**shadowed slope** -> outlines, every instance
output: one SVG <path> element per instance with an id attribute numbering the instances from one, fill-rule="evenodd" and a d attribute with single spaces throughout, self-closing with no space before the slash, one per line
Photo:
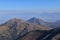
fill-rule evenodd
<path id="1" fill-rule="evenodd" d="M 48 30 L 50 31 L 44 30 L 36 30 L 29 32 L 22 37 L 21 40 L 50 40 L 54 39 L 54 37 L 56 36 L 55 40 L 56 39 L 60 40 L 58 39 L 60 39 L 58 35 L 59 33 L 60 35 L 60 28 L 55 28 L 57 29 Z"/>

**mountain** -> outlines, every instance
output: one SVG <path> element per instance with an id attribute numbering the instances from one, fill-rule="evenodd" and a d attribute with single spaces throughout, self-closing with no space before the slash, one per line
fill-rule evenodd
<path id="1" fill-rule="evenodd" d="M 27 33 L 23 36 L 22 36 L 21 40 L 60 40 L 60 28 L 54 28 L 56 29 L 47 30 L 49 31 L 45 30 L 37 30 L 31 31 Z"/>
<path id="2" fill-rule="evenodd" d="M 29 32 L 24 35 L 23 36 L 21 39 L 22 40 L 37 40 L 37 38 L 41 36 L 42 39 L 42 35 L 47 33 L 47 31 L 41 30 L 33 30 Z M 27 37 L 28 37 L 28 38 L 27 39 Z"/>
<path id="3" fill-rule="evenodd" d="M 28 20 L 27 21 L 27 22 L 32 23 L 38 25 L 39 25 L 43 26 L 41 25 L 45 26 L 46 24 L 46 22 L 38 18 L 32 17 L 34 18 L 32 18 Z"/>
<path id="4" fill-rule="evenodd" d="M 55 22 L 45 22 L 45 21 L 38 18 L 32 17 L 34 18 L 32 18 L 26 21 L 29 23 L 31 23 L 41 26 L 46 26 L 52 28 L 56 28 L 60 27 L 60 20 Z"/>
<path id="5" fill-rule="evenodd" d="M 36 25 L 31 23 L 29 23 L 21 19 L 15 18 L 9 20 L 8 21 L 1 25 L 0 26 L 0 32 L 2 33 L 0 33 L 2 36 L 3 34 L 6 40 L 10 39 L 8 40 L 15 40 L 15 38 L 17 38 L 19 34 L 20 36 L 23 35 L 28 32 L 34 30 L 49 30 L 50 28 L 43 26 Z M 1 39 L 3 40 L 3 38 Z M 6 39 L 6 38 L 7 38 L 8 39 Z"/>
<path id="6" fill-rule="evenodd" d="M 56 25 L 60 23 L 60 21 L 58 21 L 54 23 L 49 23 L 42 20 L 34 17 L 28 20 L 28 21 L 26 21 L 22 19 L 18 19 L 18 18 L 13 18 L 9 20 L 6 22 L 4 24 L 0 25 L 0 40 L 59 40 L 60 39 L 60 28 L 53 28 L 52 30 L 50 27 L 54 27 L 54 26 L 52 26 L 53 24 Z M 51 26 L 49 27 L 49 26 Z M 57 26 L 58 27 L 58 26 Z"/>
<path id="7" fill-rule="evenodd" d="M 39 29 L 44 27 L 42 26 L 41 28 L 41 26 L 30 23 L 28 23 L 23 20 L 15 18 L 9 20 L 4 24 L 2 25 L 5 25 L 7 27 L 11 28 L 10 29 L 14 27 L 16 27 L 17 29 L 17 27 L 21 28 L 21 30 L 25 28 L 30 28 L 28 30 L 38 29 L 39 27 Z M 47 26 L 46 28 L 48 28 Z"/>

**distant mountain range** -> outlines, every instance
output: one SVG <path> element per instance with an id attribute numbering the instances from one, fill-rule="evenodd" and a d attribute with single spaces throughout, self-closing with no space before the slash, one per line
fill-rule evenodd
<path id="1" fill-rule="evenodd" d="M 49 37 L 50 35 L 52 35 L 52 33 L 55 33 L 55 35 L 56 35 L 60 33 L 60 29 L 59 28 L 60 28 L 60 25 L 59 24 L 60 24 L 60 21 L 54 22 L 54 23 L 45 22 L 44 20 L 41 20 L 42 19 L 36 18 L 34 17 L 28 20 L 25 21 L 25 20 L 22 19 L 18 19 L 18 18 L 13 18 L 2 24 L 2 25 L 0 25 L 0 40 L 28 40 L 29 38 L 30 40 L 48 40 L 48 38 L 51 38 Z M 54 38 L 55 39 L 55 36 L 53 35 L 51 39 Z M 58 40 L 59 38 L 57 38 Z M 56 33 L 58 33 L 56 34 Z M 56 28 L 56 29 L 55 29 Z M 41 36 L 40 35 L 41 35 Z M 48 35 L 49 35 L 49 36 Z M 48 37 L 47 37 L 48 36 Z M 40 37 L 41 37 L 41 38 Z M 45 37 L 46 37 L 46 38 Z M 31 39 L 30 38 L 31 38 Z M 37 39 L 36 39 L 37 38 Z M 40 39 L 39 38 L 40 38 Z"/>
<path id="2" fill-rule="evenodd" d="M 28 20 L 27 21 L 27 22 L 32 23 L 38 25 L 46 25 L 46 22 L 44 20 L 37 18 L 34 17 Z"/>
<path id="3" fill-rule="evenodd" d="M 60 20 L 55 22 L 45 22 L 44 20 L 37 18 L 34 17 L 28 20 L 27 21 L 27 22 L 32 23 L 38 25 L 42 26 L 40 25 L 45 26 L 52 28 L 56 28 L 60 27 Z"/>

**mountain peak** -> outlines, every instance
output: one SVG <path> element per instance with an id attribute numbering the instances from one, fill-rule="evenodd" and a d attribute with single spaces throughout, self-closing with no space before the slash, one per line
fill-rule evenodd
<path id="1" fill-rule="evenodd" d="M 30 19 L 26 22 L 33 23 L 39 25 L 45 25 L 45 21 L 42 20 L 38 18 L 34 17 Z"/>
<path id="2" fill-rule="evenodd" d="M 36 17 L 32 17 L 31 19 L 38 19 Z"/>
<path id="3" fill-rule="evenodd" d="M 9 20 L 3 24 L 2 25 L 8 24 L 9 25 L 10 24 L 11 25 L 15 23 L 20 23 L 24 22 L 24 20 L 16 18 L 13 18 Z"/>
<path id="4" fill-rule="evenodd" d="M 22 22 L 24 20 L 16 18 L 13 18 L 7 21 L 16 22 Z"/>
<path id="5" fill-rule="evenodd" d="M 28 19 L 31 20 L 37 21 L 38 19 L 38 21 L 42 19 L 40 19 L 35 17 L 30 18 L 32 19 Z"/>
<path id="6" fill-rule="evenodd" d="M 19 21 L 17 20 L 24 21 L 22 19 L 14 18 L 13 18 L 9 20 Z"/>

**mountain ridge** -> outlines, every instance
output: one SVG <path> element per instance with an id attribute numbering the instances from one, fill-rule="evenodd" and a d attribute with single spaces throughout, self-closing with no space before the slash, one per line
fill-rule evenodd
<path id="1" fill-rule="evenodd" d="M 36 18 L 32 18 L 34 19 L 33 22 L 31 23 L 27 21 L 24 21 L 25 20 L 17 19 L 17 18 L 13 18 L 13 19 L 11 19 L 4 23 L 4 24 L 0 25 L 0 34 L 1 34 L 1 37 L 4 36 L 5 39 L 7 40 L 17 40 L 17 39 L 20 39 L 21 36 L 25 35 L 27 33 L 29 32 L 30 33 L 32 31 L 33 33 L 31 35 L 33 39 L 34 35 L 36 35 L 35 33 L 37 33 L 38 35 L 37 38 L 39 35 L 42 35 L 43 36 L 44 33 L 52 32 L 53 30 L 52 30 L 53 28 L 50 28 L 51 27 L 45 26 L 45 25 L 37 25 L 37 24 L 35 24 L 36 23 L 34 20 L 38 21 L 40 24 L 42 21 L 40 21 L 40 19 L 38 19 L 36 20 Z M 43 34 L 39 34 L 39 32 L 37 31 L 34 33 L 33 30 L 35 31 L 35 30 L 40 30 L 41 31 L 42 30 L 43 31 Z M 49 34 L 45 34 L 45 36 Z M 3 38 L 0 39 L 5 40 Z M 23 37 L 23 39 L 21 39 L 22 40 L 25 38 Z M 54 28 L 55 30 L 57 30 Z M 37 37 L 35 36 L 35 38 Z M 51 31 L 48 30 L 51 30 Z M 43 21 L 43 22 L 45 22 Z M 33 22 L 34 22 L 34 23 Z M 43 30 L 44 30 L 44 31 Z M 48 32 L 47 31 L 48 31 Z M 57 32 L 57 31 L 56 31 Z M 42 33 L 42 32 L 41 32 Z M 51 34 L 52 35 L 52 34 Z M 33 35 L 33 36 L 32 35 Z M 29 37 L 29 36 L 28 36 Z M 43 38 L 43 37 L 42 37 Z M 47 38 L 48 38 L 48 37 Z"/>
<path id="2" fill-rule="evenodd" d="M 45 26 L 52 28 L 56 28 L 60 27 L 60 20 L 59 20 L 55 22 L 47 22 L 38 18 L 34 17 L 32 18 L 27 20 L 28 23 L 32 23 L 38 25 L 42 26 L 40 25 Z"/>

